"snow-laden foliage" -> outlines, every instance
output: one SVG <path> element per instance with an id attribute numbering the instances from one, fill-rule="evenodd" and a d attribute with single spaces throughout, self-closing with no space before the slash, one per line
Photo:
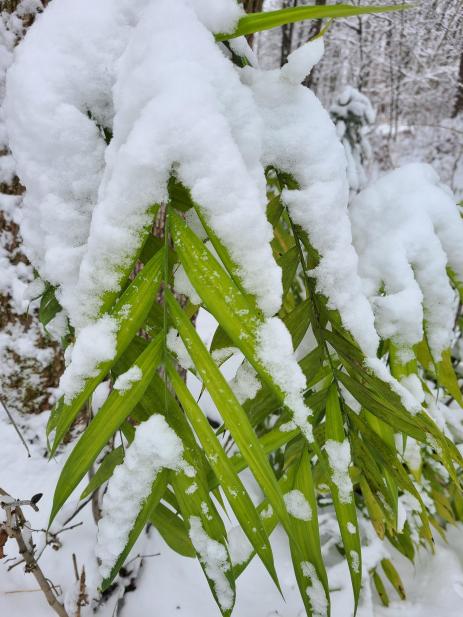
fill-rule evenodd
<path id="1" fill-rule="evenodd" d="M 442 352 L 450 347 L 455 316 L 455 293 L 448 278 L 447 268 L 451 268 L 460 281 L 463 277 L 463 223 L 451 192 L 439 182 L 437 174 L 428 165 L 410 164 L 387 174 L 361 192 L 352 202 L 350 210 L 355 244 L 360 260 L 360 274 L 375 314 L 376 327 L 382 338 L 392 340 L 406 351 L 423 339 L 423 322 L 430 348 L 436 360 L 440 360 Z"/>
<path id="2" fill-rule="evenodd" d="M 54 496 L 52 520 L 120 429 L 129 447 L 111 450 L 86 490 L 90 493 L 110 479 L 103 503 L 97 551 L 106 588 L 147 522 L 158 527 L 175 551 L 198 558 L 223 615 L 229 617 L 235 603 L 235 580 L 256 553 L 275 582 L 277 578 L 269 536 L 278 523 L 286 532 L 302 600 L 308 615 L 329 614 L 329 589 L 319 535 L 318 507 L 328 499 L 334 510 L 357 605 L 362 581 L 362 544 L 357 512 L 367 512 L 381 541 L 387 537 L 409 557 L 419 541 L 431 546 L 438 501 L 457 491 L 462 457 L 431 393 L 437 386 L 463 404 L 449 350 L 454 316 L 454 287 L 463 275 L 459 245 L 463 229 L 454 200 L 426 167 L 401 168 L 366 188 L 350 203 L 346 153 L 332 119 L 303 81 L 324 53 L 322 37 L 293 52 L 280 70 L 262 71 L 243 39 L 218 44 L 241 23 L 242 10 L 234 0 L 101 0 L 54 0 L 19 47 L 7 81 L 6 117 L 11 148 L 26 189 L 22 226 L 28 257 L 69 318 L 67 366 L 60 383 L 61 396 L 48 425 L 54 454 L 88 399 L 97 392 L 94 414 L 65 463 Z M 418 452 L 403 451 L 404 437 L 416 439 L 428 474 L 448 474 L 442 496 L 430 498 L 417 479 Z M 221 514 L 209 493 L 220 489 L 246 537 L 229 541 Z M 182 377 L 191 371 L 221 422 L 215 431 Z M 215 331 L 205 345 L 191 321 L 200 309 L 216 318 Z M 239 475 L 248 467 L 263 493 L 257 507 Z M 231 380 L 221 364 L 239 351 L 241 366 Z M 162 230 L 163 242 L 152 236 L 153 221 Z M 99 397 L 98 386 L 109 381 L 114 387 Z M 171 288 L 191 299 L 180 305 Z M 371 109 L 361 100 L 363 112 L 371 122 Z"/>
<path id="3" fill-rule="evenodd" d="M 110 573 L 119 555 L 125 546 L 141 505 L 149 496 L 153 482 L 161 469 L 180 469 L 183 464 L 183 447 L 181 441 L 168 425 L 163 417 L 155 414 L 138 428 L 134 441 L 127 450 L 124 461 L 114 472 L 103 500 L 102 512 L 103 516 L 99 524 L 96 554 L 101 563 L 99 571 L 105 579 Z"/>

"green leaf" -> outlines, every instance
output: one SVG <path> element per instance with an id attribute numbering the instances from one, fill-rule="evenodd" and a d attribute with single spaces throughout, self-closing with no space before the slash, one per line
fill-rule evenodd
<path id="1" fill-rule="evenodd" d="M 48 284 L 47 283 L 45 291 L 41 298 L 39 309 L 39 319 L 43 326 L 47 326 L 50 321 L 62 310 L 62 308 L 55 295 L 56 288 Z"/>
<path id="2" fill-rule="evenodd" d="M 119 446 L 107 454 L 103 460 L 95 474 L 92 477 L 89 483 L 80 496 L 80 499 L 83 500 L 87 498 L 112 476 L 114 469 L 124 460 L 124 447 Z"/>
<path id="3" fill-rule="evenodd" d="M 136 541 L 149 521 L 152 513 L 158 504 L 166 489 L 167 485 L 167 470 L 162 469 L 157 475 L 153 482 L 150 494 L 147 499 L 143 503 L 131 530 L 126 544 L 123 550 L 117 559 L 108 577 L 104 579 L 101 585 L 101 589 L 103 592 L 108 589 L 124 563 Z"/>
<path id="4" fill-rule="evenodd" d="M 437 364 L 437 377 L 438 381 L 456 401 L 463 408 L 463 398 L 455 371 L 452 364 L 451 354 L 450 350 L 445 350 L 442 354 L 442 358 Z"/>
<path id="5" fill-rule="evenodd" d="M 182 519 L 162 504 L 159 504 L 155 510 L 150 515 L 150 521 L 156 528 L 168 546 L 177 553 L 183 556 L 192 558 L 196 557 L 196 553 L 189 537 L 188 532 Z"/>
<path id="6" fill-rule="evenodd" d="M 289 536 L 292 532 L 290 522 L 276 478 L 254 431 L 243 409 L 194 328 L 179 306 L 173 295 L 169 292 L 165 294 L 170 316 L 181 337 L 206 388 L 209 392 L 236 444 L 249 466 L 255 477 L 277 514 Z"/>
<path id="7" fill-rule="evenodd" d="M 336 512 L 337 519 L 348 563 L 354 593 L 355 611 L 357 610 L 362 578 L 361 553 L 361 546 L 354 495 L 352 491 L 348 500 L 341 496 L 338 485 L 333 478 L 335 471 L 331 468 L 333 475 L 330 480 L 330 488 Z M 337 389 L 333 383 L 328 394 L 326 409 L 326 439 L 341 443 L 346 439 L 344 429 L 344 422 Z"/>
<path id="8" fill-rule="evenodd" d="M 198 405 L 185 384 L 169 361 L 167 366 L 168 374 L 177 396 L 194 429 L 196 434 L 202 445 L 211 466 L 235 514 L 240 525 L 274 581 L 279 588 L 279 584 L 274 565 L 271 547 L 267 536 L 262 525 L 261 520 L 247 492 L 203 412 Z"/>
<path id="9" fill-rule="evenodd" d="M 68 405 L 61 399 L 52 412 L 47 428 L 47 435 L 56 427 L 55 436 L 50 456 L 52 456 L 82 407 L 97 386 L 104 378 L 110 369 L 122 354 L 144 322 L 153 303 L 160 285 L 163 261 L 163 250 L 161 250 L 145 265 L 122 295 L 110 315 L 118 321 L 118 330 L 116 334 L 116 355 L 112 360 L 101 363 L 97 368 L 98 374 L 87 379 L 82 390 Z"/>
<path id="10" fill-rule="evenodd" d="M 306 444 L 302 441 L 303 447 L 301 455 L 291 471 L 286 472 L 293 476 L 292 489 L 300 491 L 304 496 L 311 509 L 311 519 L 306 521 L 295 517 L 291 518 L 294 531 L 294 540 L 290 540 L 290 545 L 293 564 L 300 592 L 308 615 L 313 615 L 316 608 L 311 602 L 311 589 L 314 588 L 314 596 L 319 594 L 318 585 L 322 585 L 326 598 L 327 610 L 326 614 L 330 615 L 330 601 L 328 581 L 321 550 L 318 521 L 317 503 L 311 467 L 310 455 Z"/>
<path id="11" fill-rule="evenodd" d="M 248 14 L 244 16 L 240 19 L 236 28 L 232 33 L 222 33 L 214 35 L 217 41 L 222 41 L 257 32 L 274 28 L 299 21 L 311 19 L 316 19 L 346 17 L 371 13 L 380 13 L 407 9 L 413 7 L 413 5 L 374 6 L 360 7 L 344 4 L 339 4 L 331 6 L 303 6 L 272 11 Z"/>
<path id="12" fill-rule="evenodd" d="M 133 384 L 131 388 L 124 392 L 113 390 L 108 398 L 82 435 L 65 463 L 57 483 L 55 490 L 51 515 L 50 516 L 50 525 L 67 499 L 85 475 L 111 437 L 129 415 L 131 411 L 141 399 L 162 359 L 163 351 L 163 338 L 162 334 L 155 337 L 137 359 L 136 366 L 140 368 L 142 373 L 141 379 Z"/>

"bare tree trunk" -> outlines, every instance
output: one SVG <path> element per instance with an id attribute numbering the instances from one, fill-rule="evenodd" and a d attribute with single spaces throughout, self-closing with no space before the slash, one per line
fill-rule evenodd
<path id="1" fill-rule="evenodd" d="M 323 19 L 318 19 L 313 21 L 310 29 L 308 38 L 309 40 L 320 34 L 322 27 Z M 317 79 L 317 67 L 314 67 L 311 72 L 304 81 L 304 85 L 315 90 Z M 315 0 L 315 6 L 326 6 L 326 0 Z"/>
<path id="2" fill-rule="evenodd" d="M 263 0 L 244 0 L 243 5 L 244 10 L 248 13 L 254 13 L 261 12 L 263 7 Z M 253 34 L 249 34 L 247 38 L 249 45 L 252 47 L 254 36 Z"/>
<path id="3" fill-rule="evenodd" d="M 452 115 L 453 119 L 463 111 L 463 51 L 460 57 L 459 76 L 457 95 L 454 108 Z"/>

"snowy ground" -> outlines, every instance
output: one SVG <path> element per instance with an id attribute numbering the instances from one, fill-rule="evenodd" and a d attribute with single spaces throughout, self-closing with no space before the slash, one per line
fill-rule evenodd
<path id="1" fill-rule="evenodd" d="M 122 617 L 219 617 L 219 612 L 212 599 L 203 573 L 195 560 L 180 557 L 171 551 L 155 531 L 135 546 L 134 555 L 160 555 L 145 557 L 137 581 L 137 592 L 125 594 L 126 602 L 118 613 L 113 612 L 117 599 L 114 595 L 96 614 L 106 617 L 118 614 Z M 461 617 L 463 602 L 463 527 L 450 530 L 448 545 L 438 542 L 436 555 L 420 554 L 415 567 L 398 557 L 395 562 L 403 578 L 408 596 L 406 602 L 394 601 L 394 590 L 390 589 L 391 606 L 387 609 L 381 607 L 375 593 L 364 591 L 358 615 L 362 617 Z M 27 512 L 34 530 L 45 527 L 50 507 L 53 487 L 60 469 L 62 458 L 48 463 L 43 446 L 38 439 L 31 446 L 32 457 L 28 459 L 11 426 L 3 416 L 0 420 L 0 452 L 1 486 L 15 496 L 27 498 L 38 492 L 44 492 L 39 513 Z M 263 568 L 255 561 L 238 581 L 237 602 L 234 613 L 238 617 L 301 617 L 303 612 L 283 534 L 277 531 L 272 538 L 278 571 L 285 599 L 280 596 Z M 96 583 L 96 567 L 94 553 L 96 531 L 88 505 L 69 524 L 84 523 L 59 535 L 63 546 L 57 551 L 47 547 L 40 561 L 44 571 L 56 585 L 62 585 L 66 596 L 70 597 L 74 584 L 72 553 L 76 553 L 79 566 L 85 565 L 89 586 Z M 52 614 L 31 575 L 25 575 L 21 565 L 7 573 L 8 562 L 0 565 L 0 615 L 43 617 Z M 339 564 L 329 569 L 330 586 L 332 590 L 333 617 L 349 617 L 352 613 L 352 601 L 346 566 Z M 44 416 L 36 416 L 31 430 L 39 434 L 43 429 Z M 59 527 L 77 505 L 74 500 L 60 517 Z M 6 546 L 9 558 L 15 555 L 15 547 L 10 541 Z M 87 608 L 81 615 L 93 614 Z"/>

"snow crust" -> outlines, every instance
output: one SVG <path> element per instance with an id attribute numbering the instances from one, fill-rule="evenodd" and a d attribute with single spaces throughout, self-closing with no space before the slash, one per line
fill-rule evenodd
<path id="1" fill-rule="evenodd" d="M 312 518 L 312 510 L 304 495 L 300 490 L 294 489 L 284 494 L 284 500 L 288 513 L 295 518 L 305 521 L 310 521 Z"/>
<path id="2" fill-rule="evenodd" d="M 81 390 L 87 378 L 97 376 L 99 364 L 112 359 L 116 353 L 116 341 L 117 321 L 106 314 L 96 322 L 85 327 L 72 348 L 69 363 L 60 379 L 59 390 L 64 397 L 65 404 L 69 404 Z"/>
<path id="3" fill-rule="evenodd" d="M 306 592 L 309 598 L 311 605 L 314 617 L 325 617 L 328 613 L 328 604 L 325 592 L 323 586 L 318 577 L 314 565 L 307 561 L 301 562 L 301 568 L 304 576 L 309 578 L 311 584 L 306 588 Z"/>
<path id="4" fill-rule="evenodd" d="M 133 385 L 135 383 L 141 380 L 143 375 L 142 370 L 136 365 L 134 365 L 124 373 L 119 376 L 116 380 L 114 384 L 114 389 L 118 391 L 122 394 L 129 390 Z"/>
<path id="5" fill-rule="evenodd" d="M 164 468 L 179 470 L 184 464 L 182 457 L 184 445 L 162 416 L 155 414 L 137 428 L 134 440 L 126 451 L 124 462 L 116 468 L 103 498 L 102 515 L 98 528 L 96 555 L 101 562 L 99 570 L 102 577 L 107 577 L 127 542 L 129 534 L 144 500 L 149 496 L 152 484 L 160 470 Z"/>
<path id="6" fill-rule="evenodd" d="M 359 258 L 359 269 L 365 291 L 374 309 L 376 329 L 383 338 L 390 338 L 399 346 L 409 349 L 423 339 L 423 322 L 425 322 L 428 341 L 435 359 L 439 360 L 443 351 L 450 346 L 454 317 L 454 294 L 445 269 L 450 266 L 459 279 L 463 280 L 463 223 L 451 191 L 441 184 L 435 171 L 428 165 L 415 163 L 406 165 L 386 174 L 355 197 L 350 208 L 354 242 Z"/>
<path id="7" fill-rule="evenodd" d="M 309 442 L 313 441 L 313 434 L 312 427 L 307 418 L 312 414 L 312 410 L 304 403 L 304 392 L 306 388 L 306 379 L 295 357 L 290 334 L 282 321 L 275 317 L 266 320 L 259 328 L 257 332 L 257 344 L 256 351 L 259 358 L 285 396 L 285 403 L 292 412 L 294 422 L 300 429 Z"/>
<path id="8" fill-rule="evenodd" d="M 329 464 L 332 471 L 331 479 L 337 488 L 341 503 L 350 503 L 352 499 L 352 493 L 353 487 L 349 472 L 349 467 L 351 463 L 351 457 L 349 441 L 346 439 L 341 442 L 333 440 L 327 440 L 325 444 L 325 450 L 328 456 Z"/>
<path id="9" fill-rule="evenodd" d="M 203 564 L 208 577 L 213 583 L 217 598 L 220 606 L 224 611 L 232 608 L 234 597 L 233 591 L 225 574 L 230 568 L 227 551 L 223 545 L 208 536 L 204 530 L 201 521 L 199 517 L 192 516 L 189 520 L 190 525 L 189 536 Z"/>
<path id="10" fill-rule="evenodd" d="M 306 231 L 313 246 L 320 254 L 320 263 L 313 273 L 316 278 L 318 291 L 327 297 L 330 308 L 339 310 L 344 325 L 352 334 L 366 355 L 375 355 L 379 340 L 375 330 L 372 310 L 363 292 L 358 272 L 358 259 L 352 244 L 351 228 L 347 210 L 349 191 L 347 178 L 345 153 L 336 133 L 336 128 L 320 102 L 312 92 L 298 83 L 303 73 L 308 74 L 322 50 L 322 43 L 319 39 L 290 54 L 287 67 L 281 70 L 256 71 L 248 67 L 243 71 L 243 79 L 250 85 L 258 104 L 263 124 L 263 160 L 265 165 L 271 165 L 284 172 L 291 174 L 299 186 L 295 190 L 284 189 L 282 197 L 294 221 Z"/>

